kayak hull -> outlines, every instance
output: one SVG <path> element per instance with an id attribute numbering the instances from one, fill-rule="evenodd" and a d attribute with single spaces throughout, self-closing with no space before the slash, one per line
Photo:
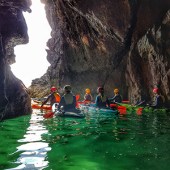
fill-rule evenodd
<path id="1" fill-rule="evenodd" d="M 55 114 L 55 116 L 64 117 L 68 117 L 72 118 L 70 117 L 77 118 L 84 118 L 85 117 L 84 113 L 80 111 L 79 113 L 73 112 L 69 111 L 71 112 L 66 112 L 56 111 Z"/>
<path id="2" fill-rule="evenodd" d="M 97 107 L 93 104 L 88 105 L 80 104 L 80 110 L 82 110 L 86 115 L 96 117 L 107 117 L 105 118 L 110 117 L 114 117 L 114 116 L 119 114 L 118 110 L 115 109 L 115 110 L 108 108 L 99 108 Z"/>
<path id="3" fill-rule="evenodd" d="M 84 113 L 80 110 L 78 109 L 67 111 L 65 112 L 57 109 L 57 103 L 55 103 L 54 105 L 53 103 L 52 110 L 53 111 L 55 116 L 64 117 L 69 117 L 80 118 L 84 118 L 85 117 Z"/>
<path id="4" fill-rule="evenodd" d="M 41 109 L 48 110 L 52 110 L 52 109 L 51 105 L 43 105 L 41 108 L 41 104 L 34 102 L 31 104 L 32 109 Z"/>

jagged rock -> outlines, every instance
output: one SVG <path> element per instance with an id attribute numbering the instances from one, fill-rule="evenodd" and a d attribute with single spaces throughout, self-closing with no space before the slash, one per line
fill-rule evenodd
<path id="1" fill-rule="evenodd" d="M 169 26 L 168 11 L 170 8 L 170 1 L 166 0 L 162 1 L 158 0 L 152 1 L 145 0 L 139 1 L 131 1 L 127 0 L 121 1 L 93 0 L 60 0 L 44 1 L 46 8 L 47 18 L 52 29 L 51 33 L 52 37 L 47 44 L 49 48 L 47 54 L 47 58 L 51 65 L 45 75 L 41 77 L 41 80 L 48 77 L 47 84 L 43 84 L 42 88 L 54 85 L 61 87 L 65 84 L 71 84 L 75 92 L 79 93 L 83 96 L 85 87 L 91 88 L 93 95 L 96 95 L 96 90 L 97 86 L 104 86 L 108 95 L 112 95 L 114 87 L 118 87 L 124 99 L 128 98 L 132 102 L 138 99 L 144 98 L 149 101 L 152 97 L 152 88 L 156 85 L 160 87 L 162 93 L 165 97 L 167 104 L 169 101 L 169 71 Z M 35 88 L 36 80 L 31 85 Z"/>
<path id="2" fill-rule="evenodd" d="M 160 87 L 161 92 L 164 96 L 168 106 L 170 99 L 170 50 L 169 46 L 170 26 L 169 16 L 170 4 L 170 0 L 153 0 L 155 1 L 141 0 L 137 1 L 131 0 L 114 1 L 102 0 L 41 0 L 45 5 L 47 18 L 52 29 L 51 34 L 51 38 L 47 43 L 48 48 L 47 53 L 47 59 L 51 65 L 43 76 L 33 81 L 29 89 L 29 93 L 33 97 L 42 97 L 48 94 L 50 88 L 53 84 L 58 87 L 62 87 L 66 84 L 72 84 L 74 93 L 79 93 L 83 96 L 85 88 L 89 87 L 95 97 L 97 86 L 105 86 L 106 94 L 111 96 L 114 88 L 119 88 L 124 99 L 128 98 L 132 102 L 143 98 L 150 100 L 152 96 L 152 89 L 155 85 Z M 11 74 L 10 64 L 15 62 L 15 55 L 13 51 L 13 47 L 19 44 L 28 42 L 27 28 L 21 11 L 26 11 L 30 12 L 30 0 L 5 0 L 0 0 L 0 32 L 1 38 L 0 61 L 0 93 L 1 97 L 0 102 L 1 113 L 6 113 L 6 117 L 24 114 L 30 111 L 30 99 L 21 82 Z M 22 107 L 18 108 L 19 104 Z"/>
<path id="3" fill-rule="evenodd" d="M 130 52 L 128 63 L 128 66 L 127 79 L 129 79 L 129 85 L 131 93 L 132 94 L 128 97 L 133 98 L 135 101 L 139 96 L 140 100 L 142 98 L 146 98 L 149 93 L 151 97 L 152 95 L 152 89 L 155 85 L 161 89 L 161 92 L 167 101 L 169 101 L 170 99 L 170 69 L 169 64 L 170 66 L 169 50 L 170 26 L 170 11 L 168 11 L 162 23 L 156 28 L 155 26 L 149 29 L 145 35 L 138 41 Z"/>
<path id="4" fill-rule="evenodd" d="M 31 113 L 31 102 L 30 97 L 28 94 L 27 90 L 21 80 L 17 79 L 12 73 L 10 68 L 10 64 L 14 63 L 15 61 L 14 47 L 19 44 L 21 44 L 28 43 L 27 26 L 25 22 L 25 20 L 23 16 L 22 11 L 29 11 L 30 13 L 30 9 L 31 1 L 27 0 L 16 0 L 18 1 L 9 0 L 3 1 L 5 0 L 0 0 L 0 97 L 0 120 L 8 118 L 10 118 L 22 115 Z"/>

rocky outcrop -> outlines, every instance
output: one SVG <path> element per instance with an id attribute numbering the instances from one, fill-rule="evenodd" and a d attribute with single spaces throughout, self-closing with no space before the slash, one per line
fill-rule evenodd
<path id="1" fill-rule="evenodd" d="M 85 88 L 89 87 L 94 97 L 96 94 L 96 88 L 99 86 L 104 86 L 107 95 L 111 96 L 114 88 L 119 88 L 124 99 L 129 99 L 131 102 L 143 99 L 150 100 L 152 96 L 152 88 L 157 85 L 160 89 L 162 94 L 165 98 L 167 105 L 170 105 L 170 51 L 169 47 L 170 29 L 170 0 L 122 0 L 118 1 L 104 0 L 40 0 L 44 3 L 48 21 L 52 29 L 51 38 L 47 43 L 49 48 L 47 51 L 47 59 L 51 65 L 45 74 L 41 77 L 33 81 L 29 91 L 32 97 L 41 97 L 48 94 L 50 88 L 53 84 L 58 87 L 62 87 L 66 84 L 72 84 L 74 93 L 79 93 L 83 96 Z M 14 46 L 28 42 L 27 27 L 21 11 L 26 11 L 30 12 L 30 6 L 31 4 L 29 0 L 0 0 L 0 97 L 0 114 L 2 118 L 8 118 L 26 114 L 31 112 L 30 98 L 22 82 L 13 75 L 10 69 L 10 65 L 15 61 Z"/>
<path id="2" fill-rule="evenodd" d="M 52 29 L 51 33 L 52 37 L 48 42 L 47 58 L 51 65 L 46 74 L 39 79 L 34 80 L 30 89 L 34 89 L 32 95 L 36 95 L 36 89 L 45 88 L 50 88 L 51 85 L 62 86 L 65 84 L 72 84 L 74 92 L 84 95 L 84 89 L 87 87 L 91 88 L 93 95 L 95 95 L 97 86 L 104 86 L 108 95 L 113 93 L 113 88 L 118 87 L 124 99 L 128 98 L 131 102 L 144 98 L 149 101 L 152 96 L 152 89 L 155 85 L 160 87 L 162 95 L 164 95 L 167 103 L 169 102 L 170 98 L 169 56 L 169 18 L 170 0 L 164 0 L 163 1 L 157 0 L 153 1 L 143 0 L 136 1 L 132 0 L 113 1 L 103 0 L 54 0 L 50 1 L 46 0 L 42 0 L 46 7 L 47 18 Z"/>
<path id="3" fill-rule="evenodd" d="M 10 64 L 14 63 L 15 61 L 14 47 L 19 44 L 24 44 L 28 42 L 27 28 L 24 17 L 23 16 L 22 11 L 26 11 L 30 12 L 30 8 L 29 7 L 31 4 L 29 0 L 16 0 L 18 1 L 9 0 L 3 1 L 5 0 L 0 0 L 0 97 L 0 120 L 7 118 L 15 117 L 18 116 L 31 113 L 30 98 L 26 89 L 21 80 L 17 79 L 12 73 L 10 68 Z"/>
<path id="4" fill-rule="evenodd" d="M 128 63 L 127 68 L 127 78 L 129 87 L 129 91 L 131 91 L 131 93 L 129 97 L 132 101 L 135 100 L 147 98 L 148 93 L 150 97 L 152 94 L 152 88 L 155 87 L 159 87 L 166 101 L 170 101 L 170 46 L 169 48 L 170 40 L 169 42 L 170 36 L 170 10 L 169 10 L 163 20 L 161 24 L 157 26 L 158 27 L 154 26 L 152 28 L 148 29 L 147 33 L 135 44 L 134 45 L 132 49 L 129 53 Z"/>

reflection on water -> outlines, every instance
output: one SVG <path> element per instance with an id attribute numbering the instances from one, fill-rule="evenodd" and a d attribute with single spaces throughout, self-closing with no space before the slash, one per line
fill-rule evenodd
<path id="1" fill-rule="evenodd" d="M 23 169 L 32 170 L 36 169 L 55 170 L 125 170 L 129 169 L 140 170 L 148 170 L 152 169 L 161 170 L 169 170 L 170 164 L 170 113 L 159 114 L 149 113 L 139 116 L 135 114 L 130 114 L 110 117 L 91 116 L 88 114 L 84 119 L 68 118 L 62 118 L 58 117 L 51 119 L 44 119 L 39 111 L 35 110 L 31 117 L 26 116 L 24 117 L 8 120 L 0 123 L 1 142 L 0 143 L 0 169 Z"/>
<path id="2" fill-rule="evenodd" d="M 18 142 L 22 144 L 21 145 L 17 147 L 17 151 L 15 151 L 20 153 L 19 157 L 15 163 L 20 165 L 15 168 L 11 168 L 14 169 L 18 169 L 16 170 L 23 169 L 31 169 L 29 170 L 36 169 L 41 169 L 47 166 L 48 165 L 48 161 L 45 161 L 46 155 L 47 157 L 47 152 L 51 150 L 51 148 L 49 147 L 47 142 L 42 142 L 42 134 L 48 133 L 48 131 L 45 126 L 44 127 L 42 123 L 43 119 L 43 116 L 39 113 L 41 112 L 33 112 L 35 113 L 31 115 L 30 124 L 30 125 L 27 129 L 23 139 L 19 139 Z"/>

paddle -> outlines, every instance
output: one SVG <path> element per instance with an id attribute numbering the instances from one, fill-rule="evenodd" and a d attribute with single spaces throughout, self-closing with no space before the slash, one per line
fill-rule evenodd
<path id="1" fill-rule="evenodd" d="M 126 113 L 127 109 L 126 107 L 121 105 L 120 103 L 114 102 L 114 104 L 110 104 L 111 109 L 112 108 L 116 108 L 119 112 L 121 114 L 126 114 L 127 112 Z"/>
<path id="2" fill-rule="evenodd" d="M 137 115 L 142 115 L 142 112 L 143 110 L 147 105 L 143 107 L 139 107 L 136 111 Z M 137 106 L 139 106 L 145 103 L 145 101 L 141 101 Z"/>
<path id="3" fill-rule="evenodd" d="M 54 112 L 48 112 L 43 115 L 43 116 L 45 119 L 52 118 L 53 118 L 54 114 Z"/>

